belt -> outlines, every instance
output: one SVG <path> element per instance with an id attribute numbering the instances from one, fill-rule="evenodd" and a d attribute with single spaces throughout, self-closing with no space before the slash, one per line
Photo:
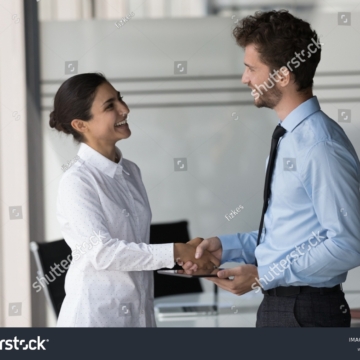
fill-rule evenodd
<path id="1" fill-rule="evenodd" d="M 323 294 L 336 292 L 343 289 L 342 288 L 340 284 L 330 288 L 326 287 L 320 287 L 320 288 L 308 286 L 294 286 L 282 287 L 282 286 L 267 290 L 262 289 L 262 293 L 265 295 L 276 296 L 289 296 L 298 294 L 303 293 L 318 293 Z"/>

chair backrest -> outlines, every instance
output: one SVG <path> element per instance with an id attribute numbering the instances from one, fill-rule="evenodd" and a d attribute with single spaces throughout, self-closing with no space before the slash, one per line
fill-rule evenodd
<path id="1" fill-rule="evenodd" d="M 154 270 L 154 298 L 164 296 L 191 293 L 198 293 L 203 291 L 201 284 L 199 279 L 193 278 L 193 279 L 169 276 L 159 274 Z M 160 244 L 172 242 L 178 242 L 185 243 L 190 240 L 188 229 L 188 221 L 179 221 L 170 223 L 152 224 L 150 228 L 150 244 Z M 177 265 L 175 265 L 174 269 L 182 269 Z"/>
<path id="2" fill-rule="evenodd" d="M 43 243 L 35 242 L 30 242 L 30 248 L 34 255 L 38 270 L 37 283 L 42 287 L 47 300 L 53 309 L 57 317 L 60 312 L 61 306 L 65 297 L 65 291 L 64 286 L 66 273 L 72 259 L 70 248 L 62 238 L 61 240 Z"/>

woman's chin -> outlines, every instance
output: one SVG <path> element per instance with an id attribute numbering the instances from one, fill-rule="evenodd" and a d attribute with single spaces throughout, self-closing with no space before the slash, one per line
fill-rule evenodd
<path id="1" fill-rule="evenodd" d="M 130 137 L 131 135 L 131 130 L 129 129 L 125 129 L 127 130 L 120 132 L 122 133 L 118 135 L 118 140 L 126 139 Z"/>

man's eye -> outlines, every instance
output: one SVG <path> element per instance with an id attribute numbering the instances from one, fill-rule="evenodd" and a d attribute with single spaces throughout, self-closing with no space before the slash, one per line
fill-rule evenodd
<path id="1" fill-rule="evenodd" d="M 113 108 L 113 104 L 111 104 L 105 109 L 109 109 Z"/>

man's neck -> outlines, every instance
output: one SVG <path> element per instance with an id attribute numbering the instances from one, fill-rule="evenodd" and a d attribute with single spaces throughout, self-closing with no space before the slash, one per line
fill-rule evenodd
<path id="1" fill-rule="evenodd" d="M 282 121 L 296 108 L 304 102 L 313 97 L 313 92 L 309 92 L 305 94 L 300 94 L 300 93 L 284 95 L 281 100 L 278 104 L 274 109 L 276 111 L 278 118 Z"/>

